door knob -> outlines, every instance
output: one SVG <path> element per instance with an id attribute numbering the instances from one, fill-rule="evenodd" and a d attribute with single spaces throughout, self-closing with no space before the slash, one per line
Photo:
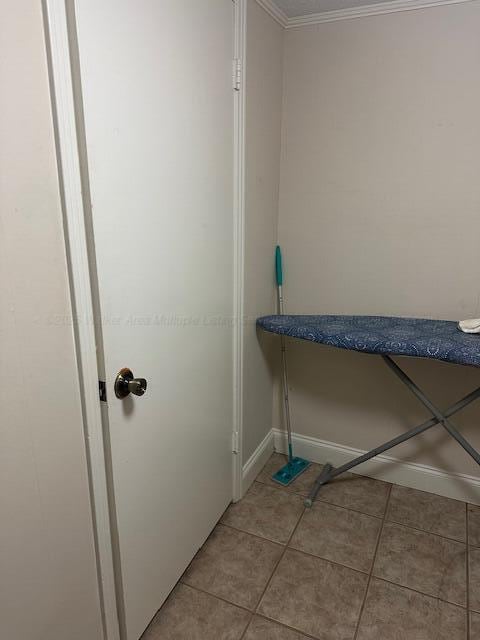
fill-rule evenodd
<path id="1" fill-rule="evenodd" d="M 121 399 L 126 397 L 131 393 L 138 396 L 142 396 L 146 392 L 147 386 L 147 381 L 143 378 L 135 378 L 131 370 L 127 368 L 122 368 L 116 376 L 114 387 L 116 397 Z"/>

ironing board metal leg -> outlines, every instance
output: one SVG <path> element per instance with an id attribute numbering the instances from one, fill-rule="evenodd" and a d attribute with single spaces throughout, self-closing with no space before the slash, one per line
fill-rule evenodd
<path id="1" fill-rule="evenodd" d="M 308 496 L 304 501 L 305 507 L 311 507 L 322 485 L 327 483 L 334 478 L 351 469 L 419 434 L 438 424 L 437 418 L 433 418 L 416 427 L 378 447 L 377 447 L 366 453 L 337 468 L 333 468 L 330 464 L 326 464 L 317 478 Z"/>
<path id="2" fill-rule="evenodd" d="M 445 428 L 449 433 L 464 449 L 474 460 L 480 467 L 480 454 L 451 424 L 446 421 L 442 423 Z"/>
<path id="3" fill-rule="evenodd" d="M 464 449 L 480 466 L 480 454 L 473 447 L 457 430 L 448 420 L 446 415 L 443 414 L 425 395 L 418 387 L 389 356 L 381 356 L 387 365 L 414 394 L 420 401 L 429 410 L 448 432 Z"/>
<path id="4" fill-rule="evenodd" d="M 315 481 L 315 482 L 307 497 L 304 501 L 304 505 L 307 507 L 311 507 L 322 485 L 328 482 L 331 478 L 331 472 L 333 468 L 328 462 L 323 468 L 321 472 Z"/>
<path id="5" fill-rule="evenodd" d="M 331 464 L 326 464 L 317 478 L 308 496 L 304 502 L 306 507 L 311 507 L 322 485 L 326 484 L 334 478 L 394 447 L 426 431 L 437 424 L 441 423 L 450 434 L 474 459 L 480 466 L 480 455 L 463 437 L 447 419 L 473 402 L 480 398 L 480 387 L 469 393 L 443 412 L 439 411 L 399 366 L 387 356 L 381 356 L 388 366 L 431 412 L 434 417 L 383 444 L 337 468 L 333 468 Z"/>

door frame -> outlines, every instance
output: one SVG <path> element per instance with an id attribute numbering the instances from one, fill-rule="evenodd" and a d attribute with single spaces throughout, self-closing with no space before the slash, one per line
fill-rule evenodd
<path id="1" fill-rule="evenodd" d="M 233 309 L 234 313 L 233 348 L 233 427 L 232 440 L 233 462 L 233 502 L 239 501 L 243 496 L 243 382 L 244 342 L 244 283 L 245 229 L 245 163 L 246 61 L 247 13 L 247 0 L 233 0 L 235 5 L 234 48 L 234 78 L 236 74 L 235 66 L 238 65 L 239 75 L 236 79 L 238 90 L 234 91 L 234 204 L 234 262 L 234 271 L 233 275 L 234 293 Z"/>
<path id="2" fill-rule="evenodd" d="M 76 358 L 80 381 L 80 388 L 92 507 L 99 587 L 105 640 L 121 640 L 121 608 L 119 577 L 115 570 L 115 547 L 113 543 L 114 528 L 110 514 L 111 504 L 106 462 L 107 444 L 105 440 L 98 382 L 102 378 L 103 354 L 97 354 L 97 338 L 94 324 L 95 306 L 96 269 L 91 260 L 94 250 L 86 224 L 87 199 L 82 178 L 86 169 L 82 152 L 83 120 L 81 110 L 81 97 L 75 84 L 75 62 L 71 19 L 74 14 L 74 0 L 42 0 L 58 170 L 64 221 L 64 232 L 72 311 L 72 329 L 75 339 Z M 243 371 L 244 319 L 244 254 L 245 188 L 244 170 L 245 158 L 245 76 L 247 0 L 232 0 L 235 6 L 233 68 L 232 77 L 236 77 L 237 61 L 240 72 L 234 96 L 234 189 L 233 214 L 234 218 L 233 259 L 233 366 L 232 499 L 237 502 L 242 496 Z"/>

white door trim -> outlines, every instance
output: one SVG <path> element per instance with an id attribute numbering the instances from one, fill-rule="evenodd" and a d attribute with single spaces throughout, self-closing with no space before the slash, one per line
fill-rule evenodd
<path id="1" fill-rule="evenodd" d="M 238 501 L 243 495 L 242 443 L 243 439 L 243 370 L 244 330 L 244 266 L 245 216 L 245 105 L 246 97 L 245 86 L 246 32 L 247 0 L 235 0 L 235 46 L 234 57 L 239 63 L 240 72 L 238 88 L 234 97 L 234 303 L 233 360 L 234 364 L 233 381 L 233 440 L 234 444 L 233 463 L 233 500 Z"/>
<path id="2" fill-rule="evenodd" d="M 73 324 L 82 399 L 82 405 L 96 541 L 97 562 L 105 640 L 120 640 L 111 526 L 109 511 L 109 495 L 105 464 L 105 450 L 98 387 L 99 377 L 95 333 L 93 320 L 94 314 L 84 209 L 75 104 L 71 65 L 70 40 L 65 0 L 43 0 L 46 37 L 57 152 L 59 178 L 63 201 L 66 251 L 68 259 L 72 306 L 76 320 Z M 245 51 L 247 0 L 235 0 L 235 56 L 241 64 L 240 90 L 235 92 L 234 109 L 235 162 L 234 167 L 234 342 L 233 346 L 234 366 L 234 430 L 238 444 L 237 452 L 233 454 L 233 499 L 238 500 L 242 495 L 242 421 L 243 333 L 244 221 L 244 205 Z"/>
<path id="3" fill-rule="evenodd" d="M 63 200 L 65 241 L 68 260 L 76 350 L 76 357 L 79 373 L 86 446 L 89 463 L 89 474 L 96 543 L 97 565 L 105 640 L 119 640 L 120 634 L 118 618 L 114 568 L 102 422 L 98 385 L 99 380 L 91 286 L 82 187 L 71 63 L 69 35 L 67 21 L 66 4 L 64 0 L 44 0 L 44 10 L 51 90 L 57 150 L 57 157 L 60 186 Z"/>

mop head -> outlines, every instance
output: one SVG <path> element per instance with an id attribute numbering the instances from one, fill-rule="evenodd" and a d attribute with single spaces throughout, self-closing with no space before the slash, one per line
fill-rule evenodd
<path id="1" fill-rule="evenodd" d="M 288 485 L 292 482 L 312 464 L 304 459 L 297 457 L 293 457 L 271 477 L 276 482 L 284 486 Z"/>

